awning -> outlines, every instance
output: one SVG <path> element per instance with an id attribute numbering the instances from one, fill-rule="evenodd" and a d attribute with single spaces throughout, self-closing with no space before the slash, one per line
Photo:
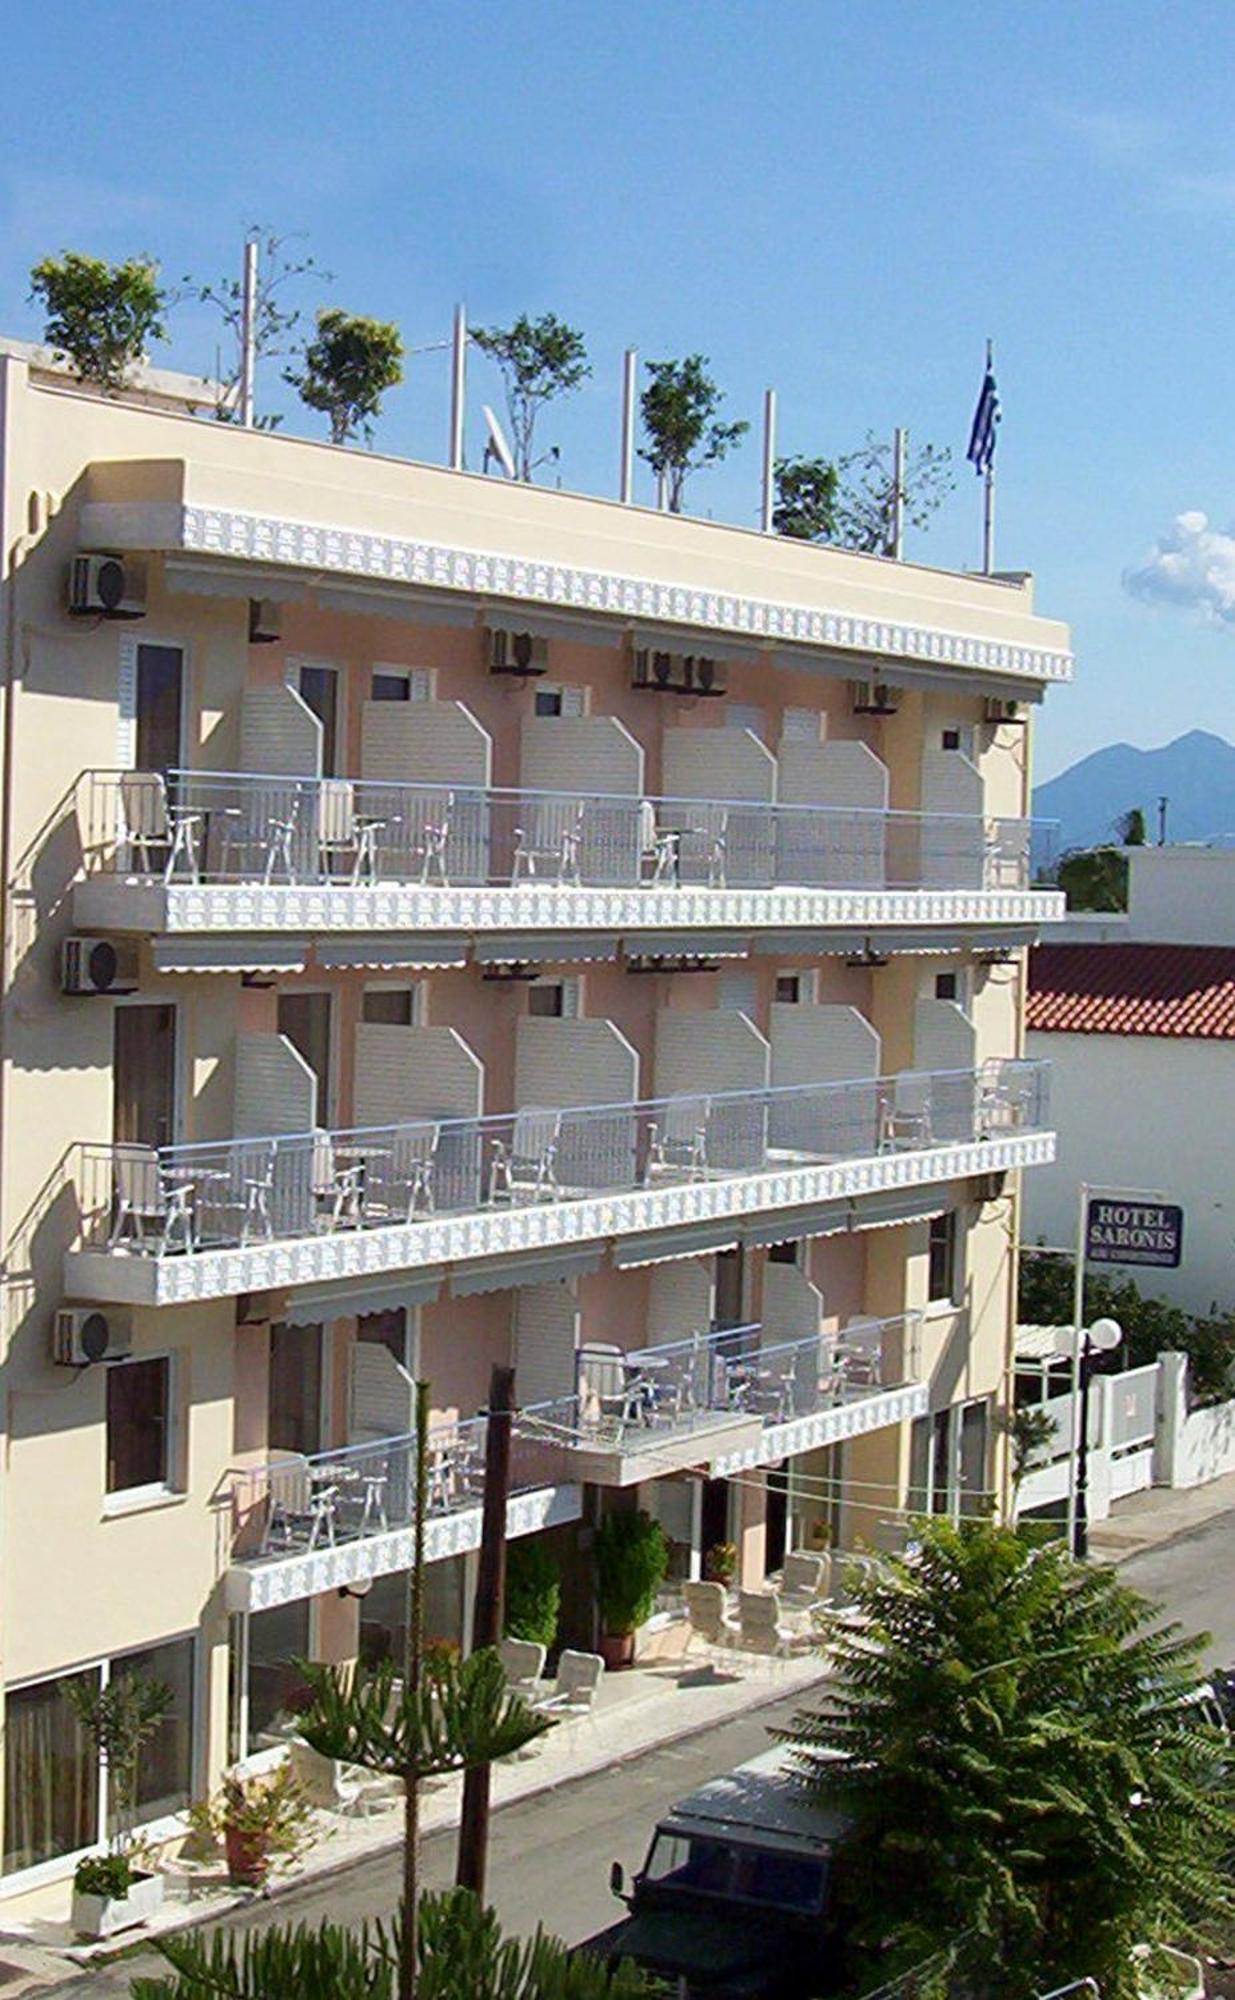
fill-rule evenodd
<path id="1" fill-rule="evenodd" d="M 477 964 L 522 964 L 615 961 L 618 954 L 617 936 L 570 934 L 548 932 L 531 934 L 506 933 L 498 937 L 482 936 L 475 938 L 473 950 Z"/>
<path id="2" fill-rule="evenodd" d="M 519 603 L 509 605 L 489 604 L 486 608 L 484 622 L 486 629 L 528 633 L 537 637 L 564 640 L 585 645 L 610 648 L 621 646 L 626 636 L 624 626 L 616 620 L 606 623 L 584 619 L 569 613 L 559 616 L 541 607 L 532 610 Z"/>
<path id="3" fill-rule="evenodd" d="M 842 1200 L 801 1209 L 785 1211 L 743 1227 L 742 1240 L 749 1248 L 845 1232 L 850 1227 L 850 1204 Z"/>
<path id="4" fill-rule="evenodd" d="M 305 938 L 255 938 L 248 940 L 232 935 L 223 938 L 188 935 L 154 937 L 151 947 L 154 970 L 161 973 L 194 973 L 211 972 L 232 974 L 298 972 L 305 970 L 309 954 L 309 940 Z"/>
<path id="5" fill-rule="evenodd" d="M 748 956 L 751 948 L 750 937 L 726 932 L 711 932 L 701 928 L 683 933 L 662 931 L 628 933 L 622 940 L 626 956 L 686 957 L 691 959 L 742 958 Z"/>
<path id="6" fill-rule="evenodd" d="M 778 930 L 762 932 L 753 939 L 753 949 L 758 955 L 783 957 L 850 956 L 863 953 L 867 940 L 867 932 L 802 927 L 794 930 Z"/>
<path id="7" fill-rule="evenodd" d="M 732 1218 L 669 1231 L 665 1230 L 620 1238 L 614 1242 L 612 1262 L 615 1268 L 628 1268 L 687 1258 L 736 1247 L 738 1239 L 736 1224 Z"/>
<path id="8" fill-rule="evenodd" d="M 477 602 L 458 602 L 457 593 L 442 596 L 393 584 L 358 584 L 353 587 L 333 586 L 318 589 L 317 596 L 321 608 L 345 613 L 383 616 L 444 626 L 476 628 Z"/>
<path id="9" fill-rule="evenodd" d="M 299 1289 L 290 1294 L 281 1317 L 283 1323 L 299 1326 L 322 1324 L 338 1318 L 357 1317 L 432 1303 L 438 1297 L 443 1277 L 441 1269 L 429 1272 L 404 1275 L 395 1279 L 338 1285 L 331 1287 L 316 1286 Z"/>
<path id="10" fill-rule="evenodd" d="M 507 1257 L 466 1262 L 453 1267 L 450 1278 L 451 1296 L 458 1298 L 534 1285 L 564 1281 L 598 1270 L 602 1262 L 603 1249 L 598 1245 L 588 1249 L 536 1255 L 521 1259 Z"/>
<path id="11" fill-rule="evenodd" d="M 422 970 L 463 967 L 467 961 L 466 941 L 457 938 L 438 938 L 416 934 L 406 935 L 367 934 L 363 936 L 315 940 L 314 951 L 317 964 L 324 968 L 355 968 L 375 970 Z"/>
<path id="12" fill-rule="evenodd" d="M 892 1226 L 908 1222 L 924 1220 L 944 1214 L 957 1203 L 957 1194 L 954 1186 L 937 1186 L 884 1191 L 855 1198 L 850 1204 L 852 1229 L 859 1230 Z"/>
<path id="13" fill-rule="evenodd" d="M 259 599 L 287 603 L 303 601 L 308 595 L 308 586 L 276 570 L 267 572 L 249 565 L 239 566 L 233 562 L 221 567 L 205 561 L 178 561 L 170 558 L 165 561 L 163 573 L 164 586 L 168 594 L 186 594 L 234 599 Z"/>

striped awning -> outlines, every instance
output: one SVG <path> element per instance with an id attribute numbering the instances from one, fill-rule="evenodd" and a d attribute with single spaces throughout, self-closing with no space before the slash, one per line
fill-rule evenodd
<path id="1" fill-rule="evenodd" d="M 420 934 L 372 934 L 336 939 L 318 938 L 314 947 L 316 962 L 324 968 L 352 968 L 374 970 L 426 970 L 464 967 L 467 961 L 467 941 L 457 938 L 437 938 Z"/>
<path id="2" fill-rule="evenodd" d="M 890 1226 L 929 1219 L 943 1214 L 957 1204 L 958 1194 L 955 1186 L 936 1186 L 887 1190 L 854 1198 L 850 1204 L 851 1226 L 855 1231 Z"/>
<path id="3" fill-rule="evenodd" d="M 234 935 L 225 937 L 187 934 L 183 936 L 163 936 L 152 939 L 151 951 L 154 970 L 162 974 L 210 972 L 237 974 L 299 972 L 304 970 L 309 958 L 309 940 L 305 938 L 253 938 L 249 940 Z"/>
<path id="4" fill-rule="evenodd" d="M 734 1248 L 738 1241 L 737 1226 L 732 1218 L 671 1230 L 619 1238 L 614 1244 L 612 1261 L 615 1268 L 629 1268 L 682 1259 Z"/>
<path id="5" fill-rule="evenodd" d="M 289 1295 L 284 1309 L 279 1316 L 284 1324 L 300 1326 L 324 1324 L 336 1319 L 357 1317 L 433 1303 L 439 1295 L 443 1278 L 442 1270 L 420 1273 L 408 1273 L 396 1279 L 329 1286 L 315 1286 L 298 1289 Z"/>
<path id="6" fill-rule="evenodd" d="M 616 961 L 618 953 L 618 938 L 614 936 L 546 932 L 533 934 L 507 933 L 497 937 L 479 936 L 474 940 L 473 950 L 476 963 L 501 965 Z"/>
<path id="7" fill-rule="evenodd" d="M 457 1298 L 567 1280 L 598 1270 L 602 1261 L 602 1246 L 596 1245 L 588 1249 L 563 1251 L 520 1258 L 505 1257 L 464 1262 L 452 1268 L 450 1278 L 451 1295 Z"/>
<path id="8" fill-rule="evenodd" d="M 741 1239 L 746 1246 L 755 1247 L 845 1232 L 850 1226 L 850 1203 L 841 1200 L 796 1210 L 786 1210 L 743 1226 Z"/>

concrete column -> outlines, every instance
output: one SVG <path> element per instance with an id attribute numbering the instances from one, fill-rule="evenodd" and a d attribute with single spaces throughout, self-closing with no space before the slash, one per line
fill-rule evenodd
<path id="1" fill-rule="evenodd" d="M 1158 1357 L 1158 1373 L 1153 1474 L 1155 1484 L 1167 1487 L 1188 1483 L 1181 1463 L 1183 1434 L 1187 1415 L 1187 1356 L 1177 1352 L 1161 1352 Z"/>
<path id="2" fill-rule="evenodd" d="M 766 1482 L 763 1473 L 743 1474 L 743 1484 L 739 1487 L 738 1582 L 742 1588 L 757 1589 L 763 1587 L 766 1571 L 766 1525 L 767 1503 Z"/>
<path id="3" fill-rule="evenodd" d="M 201 1699 L 201 1719 L 194 1759 L 194 1779 L 205 1794 L 217 1791 L 229 1762 L 229 1662 L 230 1620 L 223 1606 L 222 1593 L 220 1588 L 214 1594 L 202 1619 L 199 1634 L 199 1684 Z"/>
<path id="4" fill-rule="evenodd" d="M 348 1664 L 355 1661 L 358 1650 L 360 1600 L 350 1595 L 341 1595 L 337 1589 L 321 1594 L 317 1601 L 315 1621 L 316 1658 L 332 1665 Z"/>

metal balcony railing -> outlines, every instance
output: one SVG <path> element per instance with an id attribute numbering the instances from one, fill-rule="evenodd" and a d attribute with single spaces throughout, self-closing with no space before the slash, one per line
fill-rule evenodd
<path id="1" fill-rule="evenodd" d="M 577 1387 L 574 1395 L 523 1409 L 515 1422 L 523 1438 L 592 1451 L 605 1449 L 654 1454 L 657 1442 L 687 1437 L 730 1417 L 755 1416 L 766 1429 L 920 1380 L 919 1314 L 906 1314 L 879 1320 L 863 1320 L 840 1331 L 820 1332 L 791 1341 L 769 1343 L 759 1324 L 695 1332 L 689 1338 L 630 1351 L 585 1341 L 577 1354 Z"/>
<path id="2" fill-rule="evenodd" d="M 258 884 L 376 883 L 471 886 L 531 883 L 603 887 L 687 885 L 733 888 L 796 886 L 847 889 L 1023 889 L 1049 858 L 1052 842 L 1047 824 L 1026 819 L 594 794 L 583 787 L 576 793 L 235 774 L 90 771 L 79 782 L 79 813 L 87 871 L 170 882 Z"/>
<path id="3" fill-rule="evenodd" d="M 260 1563 L 330 1548 L 410 1526 L 415 1514 L 415 1432 L 340 1449 L 307 1455 L 289 1454 L 229 1474 L 232 1561 Z M 428 1519 L 440 1519 L 479 1506 L 483 1496 L 487 1419 L 480 1417 L 428 1430 Z M 554 1485 L 567 1477 L 564 1446 L 554 1440 L 515 1433 L 511 1451 L 511 1493 L 516 1494 Z"/>
<path id="4" fill-rule="evenodd" d="M 69 1154 L 81 1219 L 80 1248 L 158 1257 L 420 1223 L 436 1218 L 751 1175 L 896 1152 L 916 1151 L 1046 1128 L 1049 1064 L 996 1058 L 974 1070 L 902 1073 L 887 1077 L 564 1109 L 533 1107 L 482 1119 L 422 1119 L 384 1127 L 239 1139 L 159 1148 L 83 1142 Z"/>

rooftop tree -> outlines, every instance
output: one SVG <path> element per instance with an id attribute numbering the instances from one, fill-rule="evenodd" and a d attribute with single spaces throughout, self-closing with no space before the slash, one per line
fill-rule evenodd
<path id="1" fill-rule="evenodd" d="M 693 472 L 721 460 L 750 428 L 746 421 L 722 423 L 716 414 L 725 398 L 707 372 L 708 359 L 696 353 L 683 359 L 647 363 L 650 381 L 641 398 L 642 421 L 647 442 L 638 453 L 665 482 L 669 511 L 681 512 L 686 479 Z"/>
<path id="2" fill-rule="evenodd" d="M 253 329 L 255 360 L 272 359 L 290 355 L 301 315 L 299 306 L 288 302 L 288 288 L 308 275 L 330 282 L 331 274 L 320 269 L 312 255 L 293 255 L 288 252 L 289 237 L 279 235 L 267 226 L 253 225 L 246 240 L 258 246 L 258 270 Z M 232 350 L 232 360 L 226 371 L 219 367 L 222 391 L 216 413 L 222 421 L 236 421 L 239 411 L 244 325 L 244 286 L 241 278 L 231 275 L 207 283 L 186 275 L 184 284 L 199 303 L 215 307 Z M 275 428 L 280 418 L 257 416 L 256 423 L 259 429 Z"/>
<path id="3" fill-rule="evenodd" d="M 476 328 L 471 330 L 471 340 L 497 363 L 503 379 L 518 479 L 529 482 L 537 465 L 545 461 L 533 458 L 536 423 L 545 404 L 577 389 L 592 372 L 582 334 L 551 313 L 534 320 L 523 314 L 507 328 Z M 557 458 L 558 446 L 553 446 L 544 458 Z"/>
<path id="4" fill-rule="evenodd" d="M 893 446 L 869 431 L 862 446 L 837 460 L 839 479 L 830 540 L 849 548 L 879 554 L 891 554 L 894 540 L 895 482 Z M 902 483 L 904 518 L 908 525 L 923 531 L 954 486 L 949 449 L 927 444 L 907 454 Z"/>
<path id="5" fill-rule="evenodd" d="M 839 474 L 836 466 L 826 459 L 797 457 L 776 459 L 774 468 L 775 496 L 773 526 L 776 533 L 790 538 L 825 542 L 833 539 Z"/>
<path id="6" fill-rule="evenodd" d="M 332 443 L 347 444 L 359 429 L 368 442 L 372 436 L 372 421 L 379 413 L 383 395 L 402 381 L 404 348 L 398 326 L 332 309 L 320 309 L 316 316 L 316 337 L 304 348 L 302 370 L 286 370 L 284 380 L 297 389 L 305 405 L 325 413 L 330 421 Z"/>
<path id="7" fill-rule="evenodd" d="M 126 386 L 135 367 L 145 358 L 148 342 L 166 338 L 164 319 L 169 300 L 160 283 L 158 265 L 145 257 L 114 265 L 97 258 L 68 251 L 58 258 L 46 257 L 31 270 L 31 298 L 42 300 L 46 311 L 44 338 L 62 360 L 69 360 L 78 378 L 114 395 Z"/>

